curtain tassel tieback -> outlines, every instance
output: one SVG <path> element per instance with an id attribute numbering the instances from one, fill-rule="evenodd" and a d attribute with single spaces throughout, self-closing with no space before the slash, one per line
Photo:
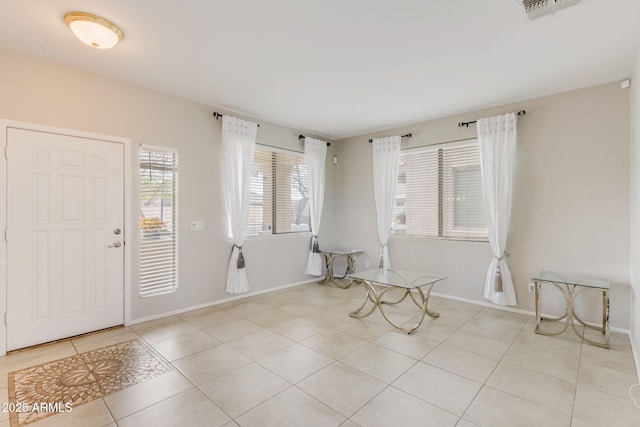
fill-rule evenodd
<path id="1" fill-rule="evenodd" d="M 312 237 L 312 252 L 315 253 L 319 253 L 321 252 L 319 248 L 318 236 L 314 235 Z"/>
<path id="2" fill-rule="evenodd" d="M 380 251 L 378 267 L 379 268 L 385 269 L 386 268 L 384 260 L 384 251 L 386 247 L 387 249 L 387 244 L 386 244 L 382 246 Z"/>
<path id="3" fill-rule="evenodd" d="M 242 250 L 242 246 L 241 246 L 234 244 L 232 250 L 233 253 L 233 248 L 238 248 L 239 252 L 238 258 L 237 261 L 237 267 L 238 269 L 242 269 L 245 268 L 245 261 Z"/>
<path id="4" fill-rule="evenodd" d="M 494 278 L 494 290 L 497 292 L 504 292 L 502 280 L 501 263 L 504 258 L 510 256 L 510 254 L 509 253 L 505 251 L 502 256 L 499 257 L 494 255 L 494 256 L 498 261 Z"/>

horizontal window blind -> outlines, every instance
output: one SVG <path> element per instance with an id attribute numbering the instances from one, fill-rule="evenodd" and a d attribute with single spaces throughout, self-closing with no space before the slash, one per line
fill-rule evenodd
<path id="1" fill-rule="evenodd" d="M 139 190 L 140 242 L 140 286 L 139 291 L 141 296 L 148 296 L 175 291 L 178 285 L 177 278 L 177 212 L 178 206 L 177 191 L 178 165 L 177 152 L 166 148 L 147 146 L 142 146 L 140 152 L 140 186 Z"/>
<path id="2" fill-rule="evenodd" d="M 251 182 L 249 209 L 246 236 L 269 235 L 272 233 L 273 223 L 272 219 L 273 199 L 273 195 L 272 152 L 265 150 L 256 148 L 254 155 Z"/>
<path id="3" fill-rule="evenodd" d="M 255 151 L 252 171 L 250 200 L 246 236 L 256 236 L 310 231 L 309 203 L 308 198 L 308 178 L 302 153 L 291 153 L 272 149 L 258 145 Z"/>
<path id="4" fill-rule="evenodd" d="M 463 144 L 449 145 L 402 151 L 400 158 L 392 232 L 397 235 L 405 235 L 425 237 L 436 237 L 487 240 L 487 231 L 484 210 L 482 182 L 480 171 L 479 154 L 477 142 Z"/>
<path id="5" fill-rule="evenodd" d="M 274 152 L 274 168 L 273 172 L 275 179 L 274 193 L 275 205 L 275 221 L 274 234 L 310 231 L 309 203 L 308 180 L 303 154 Z"/>

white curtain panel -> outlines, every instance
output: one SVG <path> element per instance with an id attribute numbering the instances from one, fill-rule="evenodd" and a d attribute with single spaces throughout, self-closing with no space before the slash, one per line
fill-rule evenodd
<path id="1" fill-rule="evenodd" d="M 477 120 L 477 127 L 484 194 L 485 213 L 487 221 L 489 240 L 493 256 L 486 275 L 484 286 L 484 297 L 495 304 L 504 305 L 516 305 L 516 296 L 512 278 L 505 256 L 507 237 L 510 224 L 512 200 L 514 167 L 517 136 L 517 117 L 515 113 L 506 114 Z"/>
<path id="2" fill-rule="evenodd" d="M 379 268 L 388 269 L 392 268 L 387 245 L 393 218 L 393 209 L 395 201 L 395 195 L 400 152 L 401 136 L 393 136 L 382 138 L 374 138 L 372 143 L 373 149 L 374 198 L 377 216 L 377 222 L 378 236 L 381 247 L 379 262 Z"/>
<path id="3" fill-rule="evenodd" d="M 223 161 L 225 192 L 225 201 L 231 227 L 234 242 L 227 272 L 226 291 L 233 294 L 250 291 L 246 273 L 244 256 L 242 249 L 248 216 L 248 210 L 250 198 L 250 186 L 257 131 L 257 124 L 226 115 L 222 119 L 222 129 Z"/>
<path id="4" fill-rule="evenodd" d="M 304 159 L 307 171 L 309 187 L 308 192 L 309 198 L 312 238 L 305 273 L 312 276 L 322 276 L 322 255 L 321 257 L 318 241 L 318 234 L 320 226 L 324 200 L 325 180 L 325 167 L 327 148 L 327 143 L 323 141 L 311 138 L 305 138 Z"/>

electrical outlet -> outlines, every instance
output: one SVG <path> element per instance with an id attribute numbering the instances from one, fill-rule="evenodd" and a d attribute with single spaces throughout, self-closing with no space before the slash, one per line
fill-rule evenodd
<path id="1" fill-rule="evenodd" d="M 365 260 L 364 264 L 366 269 L 367 268 L 370 266 L 370 263 L 368 259 L 366 260 Z"/>
<path id="2" fill-rule="evenodd" d="M 528 289 L 529 293 L 534 293 L 535 291 L 535 284 L 532 282 L 531 281 L 528 285 Z"/>
<path id="3" fill-rule="evenodd" d="M 202 221 L 191 221 L 190 224 L 190 230 L 193 231 L 200 231 L 204 230 L 204 222 Z"/>

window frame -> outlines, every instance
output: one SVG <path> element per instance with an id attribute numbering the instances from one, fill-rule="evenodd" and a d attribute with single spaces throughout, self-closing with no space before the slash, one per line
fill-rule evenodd
<path id="1" fill-rule="evenodd" d="M 263 200 L 262 205 L 269 204 L 268 208 L 264 209 L 262 213 L 270 214 L 270 220 L 267 224 L 269 228 L 258 232 L 249 234 L 251 227 L 249 224 L 251 217 L 251 212 L 247 219 L 247 228 L 245 234 L 245 239 L 253 239 L 276 238 L 291 236 L 302 236 L 309 235 L 311 231 L 310 217 L 306 230 L 277 231 L 279 227 L 283 222 L 281 214 L 285 208 L 281 207 L 278 203 L 278 190 L 283 190 L 278 183 L 278 165 L 277 155 L 282 155 L 301 159 L 298 164 L 306 168 L 304 161 L 304 152 L 297 151 L 275 147 L 263 144 L 256 143 L 256 151 L 260 151 L 269 153 L 269 160 L 262 159 L 257 165 L 255 153 L 252 163 L 252 167 L 267 168 L 267 172 L 270 172 L 270 176 L 266 176 L 264 171 L 262 172 L 265 176 L 264 180 L 269 187 L 268 192 L 270 200 Z M 229 224 L 228 231 L 228 236 L 232 240 L 232 232 Z M 308 174 L 306 174 L 306 184 L 308 193 Z M 311 209 L 308 201 L 305 211 Z M 249 208 L 251 210 L 251 199 Z"/>
<path id="2" fill-rule="evenodd" d="M 142 151 L 155 152 L 165 154 L 171 154 L 175 157 L 172 166 L 172 217 L 171 219 L 172 227 L 170 231 L 171 241 L 170 253 L 172 258 L 171 260 L 173 268 L 171 283 L 163 286 L 153 285 L 142 286 L 145 279 L 143 272 L 145 258 L 144 253 L 145 248 L 144 244 L 148 242 L 152 245 L 151 238 L 144 238 L 144 230 L 141 224 L 142 219 L 139 214 L 138 228 L 140 233 L 138 248 L 138 264 L 139 270 L 138 293 L 139 297 L 144 298 L 177 292 L 179 285 L 179 176 L 179 150 L 175 148 L 145 144 L 141 144 L 138 153 L 138 207 L 140 214 L 142 211 L 141 205 L 143 190 L 143 186 L 141 178 L 143 172 Z"/>
<path id="3" fill-rule="evenodd" d="M 446 202 L 447 190 L 455 192 L 455 176 L 449 176 L 449 188 L 445 188 L 445 173 L 455 174 L 455 169 L 470 166 L 480 168 L 480 161 L 479 156 L 477 163 L 455 165 L 445 170 L 443 158 L 445 150 L 474 146 L 479 148 L 477 137 L 462 140 L 423 146 L 401 149 L 400 158 L 407 156 L 429 152 L 437 153 L 437 168 L 435 172 L 437 183 L 437 205 L 434 209 L 437 213 L 437 235 L 410 234 L 406 232 L 406 212 L 407 204 L 409 200 L 408 191 L 404 191 L 403 206 L 402 211 L 397 214 L 394 212 L 394 218 L 401 213 L 405 216 L 405 222 L 402 228 L 405 232 L 399 234 L 392 223 L 391 237 L 410 238 L 422 238 L 440 240 L 474 242 L 488 242 L 488 228 L 471 228 L 455 230 L 455 208 Z M 399 168 L 398 173 L 397 184 L 407 184 L 407 173 Z M 398 206 L 398 192 L 396 188 L 396 196 L 394 202 L 394 209 Z M 483 183 L 480 175 L 481 197 L 484 198 Z M 428 219 L 421 223 L 428 229 Z M 400 176 L 405 175 L 401 183 Z"/>

